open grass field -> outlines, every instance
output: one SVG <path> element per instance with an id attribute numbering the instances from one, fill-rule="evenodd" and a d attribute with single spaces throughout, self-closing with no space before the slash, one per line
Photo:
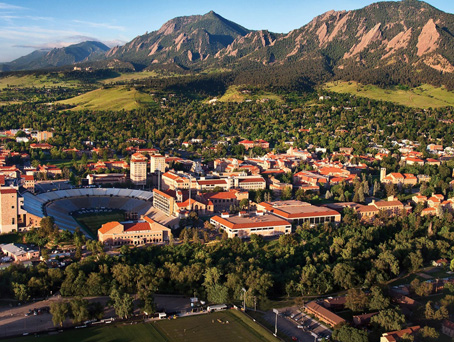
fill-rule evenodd
<path id="1" fill-rule="evenodd" d="M 119 210 L 113 210 L 112 212 L 102 213 L 95 213 L 83 214 L 74 216 L 75 220 L 95 236 L 96 238 L 98 229 L 104 224 L 108 222 L 114 221 L 118 221 L 120 222 L 125 220 L 125 215 L 123 211 Z"/>
<path id="2" fill-rule="evenodd" d="M 51 77 L 47 75 L 31 75 L 19 76 L 11 75 L 13 76 L 0 77 L 0 89 L 5 89 L 7 86 L 20 87 L 73 87 L 79 84 L 79 82 L 75 80 L 71 80 L 65 81 L 61 79 Z"/>
<path id="3" fill-rule="evenodd" d="M 119 110 L 131 110 L 151 106 L 156 104 L 151 95 L 146 94 L 139 92 L 133 88 L 128 88 L 119 86 L 103 89 L 97 89 L 72 98 L 60 101 L 58 103 L 74 105 L 75 107 L 70 110 L 110 110 L 114 111 Z"/>
<path id="4" fill-rule="evenodd" d="M 43 335 L 39 337 L 24 337 L 8 340 L 12 342 L 30 342 L 35 341 L 58 342 L 62 341 L 69 342 L 140 342 L 148 341 L 157 342 L 230 342 L 234 341 L 253 342 L 278 342 L 269 332 L 238 311 L 230 310 L 224 312 L 180 318 L 175 320 L 164 320 L 153 323 L 149 323 L 130 325 L 116 325 L 74 330 L 61 333 L 57 335 Z"/>
<path id="5" fill-rule="evenodd" d="M 279 102 L 283 101 L 281 97 L 275 94 L 268 92 L 260 91 L 256 94 L 252 93 L 251 94 L 247 93 L 242 93 L 239 86 L 230 86 L 222 97 L 219 98 L 218 101 L 225 102 L 235 102 L 239 103 L 244 102 L 247 100 L 254 102 L 258 100 L 266 100 L 264 99 L 273 100 Z"/>
<path id="6" fill-rule="evenodd" d="M 421 108 L 434 108 L 450 106 L 454 106 L 454 92 L 441 88 L 437 88 L 430 85 L 423 85 L 419 87 L 406 90 L 396 88 L 394 89 L 384 89 L 371 85 L 363 85 L 356 82 L 337 81 L 335 82 L 330 82 L 325 84 L 325 89 L 339 93 L 347 93 L 376 100 L 380 100 L 392 102 L 410 107 Z"/>
<path id="7" fill-rule="evenodd" d="M 137 80 L 152 77 L 156 77 L 160 75 L 154 71 L 141 71 L 143 72 L 123 73 L 119 76 L 113 78 L 109 78 L 101 81 L 101 83 L 106 84 L 118 82 L 125 82 L 133 80 Z"/>

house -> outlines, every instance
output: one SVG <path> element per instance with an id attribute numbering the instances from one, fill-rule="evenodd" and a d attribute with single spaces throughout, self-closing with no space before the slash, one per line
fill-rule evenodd
<path id="1" fill-rule="evenodd" d="M 225 213 L 221 214 L 221 216 L 213 216 L 209 222 L 219 229 L 221 229 L 227 232 L 229 238 L 238 237 L 243 238 L 250 237 L 250 235 L 255 234 L 265 236 L 270 236 L 286 234 L 291 234 L 291 224 L 287 221 L 274 215 L 266 214 L 258 210 L 255 214 L 251 213 L 241 212 L 236 216 Z"/>
<path id="2" fill-rule="evenodd" d="M 39 249 L 32 248 L 25 245 L 10 243 L 12 244 L 4 244 L 0 245 L 0 247 L 3 252 L 6 256 L 10 257 L 15 261 L 24 261 L 33 259 L 39 257 L 40 253 Z"/>
<path id="3" fill-rule="evenodd" d="M 407 165 L 415 165 L 424 166 L 424 161 L 421 159 L 417 158 L 413 158 L 409 157 L 411 158 L 406 158 L 405 162 L 406 162 Z"/>
<path id="4" fill-rule="evenodd" d="M 386 184 L 390 183 L 398 185 L 416 185 L 418 182 L 418 178 L 415 176 L 411 174 L 391 173 L 385 177 L 381 179 L 381 182 Z"/>
<path id="5" fill-rule="evenodd" d="M 447 265 L 448 264 L 448 260 L 446 259 L 440 259 L 432 261 L 432 265 L 436 267 L 443 267 Z"/>
<path id="6" fill-rule="evenodd" d="M 333 327 L 334 327 L 342 323 L 346 322 L 344 319 L 325 308 L 314 301 L 305 304 L 304 309 L 306 312 L 315 316 L 320 320 L 328 324 Z"/>
<path id="7" fill-rule="evenodd" d="M 138 246 L 139 245 L 161 243 L 169 241 L 171 230 L 168 228 L 145 216 L 143 220 L 122 222 L 114 221 L 103 224 L 101 228 L 98 231 L 98 240 L 103 243 L 111 246 L 130 245 Z"/>
<path id="8" fill-rule="evenodd" d="M 378 314 L 378 312 L 373 312 L 375 313 L 370 313 L 366 314 L 358 315 L 353 316 L 353 324 L 358 327 L 359 326 L 365 326 L 369 324 L 371 320 L 372 317 Z"/>
<path id="9" fill-rule="evenodd" d="M 415 335 L 416 332 L 420 330 L 420 326 L 413 326 L 402 330 L 383 333 L 380 339 L 380 342 L 391 342 L 400 341 L 404 335 L 411 335 L 409 336 Z"/>
<path id="10" fill-rule="evenodd" d="M 422 203 L 422 204 L 426 203 L 427 199 L 427 197 L 425 196 L 419 195 L 415 195 L 412 197 L 412 201 L 416 204 Z"/>
<path id="11" fill-rule="evenodd" d="M 449 320 L 444 320 L 442 326 L 442 333 L 452 338 L 454 337 L 454 322 L 453 322 Z"/>
<path id="12" fill-rule="evenodd" d="M 323 306 L 328 309 L 337 309 L 341 310 L 344 309 L 346 302 L 346 296 L 340 296 L 336 297 L 330 297 L 323 300 Z"/>

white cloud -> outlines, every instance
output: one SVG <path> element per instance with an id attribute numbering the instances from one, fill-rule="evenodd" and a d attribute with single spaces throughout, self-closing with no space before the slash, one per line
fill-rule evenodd
<path id="1" fill-rule="evenodd" d="M 79 24 L 85 25 L 90 27 L 101 28 L 105 28 L 114 30 L 125 31 L 125 27 L 121 26 L 112 25 L 107 23 L 90 22 L 86 21 L 78 20 L 72 20 L 72 22 Z"/>
<path id="2" fill-rule="evenodd" d="M 20 6 L 13 5 L 1 2 L 0 3 L 0 9 L 3 10 L 23 10 L 27 9 L 27 8 Z"/>

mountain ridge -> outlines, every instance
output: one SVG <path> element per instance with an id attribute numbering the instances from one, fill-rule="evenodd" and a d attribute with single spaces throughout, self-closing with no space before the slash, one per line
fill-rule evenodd
<path id="1" fill-rule="evenodd" d="M 422 81 L 441 84 L 454 83 L 447 78 L 454 72 L 454 15 L 441 11 L 427 3 L 416 0 L 378 2 L 352 11 L 328 11 L 316 17 L 308 23 L 285 34 L 271 32 L 267 30 L 251 30 L 226 19 L 212 11 L 202 15 L 176 17 L 163 24 L 158 30 L 138 36 L 122 46 L 118 46 L 87 59 L 94 61 L 99 65 L 111 65 L 113 60 L 132 64 L 136 70 L 174 67 L 197 72 L 209 69 L 248 70 L 248 66 L 258 70 L 262 66 L 284 70 L 288 74 L 293 72 L 309 79 L 317 78 L 314 82 L 337 77 L 344 77 L 359 81 L 368 81 L 378 84 L 386 82 L 386 78 L 392 82 L 417 83 Z"/>

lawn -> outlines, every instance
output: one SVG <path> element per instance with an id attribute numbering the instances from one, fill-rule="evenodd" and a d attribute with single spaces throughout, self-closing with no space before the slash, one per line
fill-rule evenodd
<path id="1" fill-rule="evenodd" d="M 17 76 L 13 76 L 0 77 L 0 89 L 4 89 L 8 86 L 19 87 L 65 87 L 73 87 L 79 84 L 79 82 L 75 80 L 68 80 L 68 81 L 46 75 L 35 75 Z"/>
<path id="2" fill-rule="evenodd" d="M 35 341 L 58 342 L 62 341 L 69 342 L 138 342 L 146 341 L 161 342 L 209 342 L 214 341 L 219 342 L 242 341 L 246 342 L 277 341 L 269 332 L 257 324 L 240 312 L 233 310 L 223 312 L 180 318 L 173 320 L 164 320 L 153 323 L 146 323 L 131 325 L 116 325 L 99 327 L 76 330 L 72 330 L 56 335 L 43 335 L 39 338 L 33 337 L 23 337 L 9 340 L 12 342 L 30 342 Z"/>
<path id="3" fill-rule="evenodd" d="M 14 339 L 9 339 L 10 342 L 33 342 L 31 341 L 59 342 L 63 341 L 68 342 L 137 342 L 145 341 L 162 342 L 168 341 L 159 333 L 154 324 L 137 324 L 135 325 L 114 325 L 90 328 L 86 329 L 76 329 L 67 331 L 59 334 L 53 335 L 44 334 L 39 337 L 29 336 L 31 337 L 22 337 Z"/>
<path id="4" fill-rule="evenodd" d="M 152 77 L 156 77 L 160 75 L 154 71 L 143 71 L 141 72 L 123 73 L 119 76 L 102 80 L 101 83 L 106 84 L 118 82 L 126 82 L 134 80 L 138 80 L 147 78 Z"/>
<path id="5" fill-rule="evenodd" d="M 270 92 L 266 92 L 259 90 L 255 95 L 254 92 L 248 93 L 242 93 L 239 86 L 230 86 L 221 98 L 217 99 L 221 102 L 235 102 L 239 103 L 244 102 L 247 100 L 254 102 L 258 100 L 266 100 L 264 99 L 272 100 L 278 102 L 282 102 L 282 98 L 278 95 L 274 94 Z"/>
<path id="6" fill-rule="evenodd" d="M 339 93 L 347 93 L 372 99 L 392 102 L 410 107 L 421 108 L 433 108 L 450 106 L 454 106 L 454 92 L 449 91 L 442 87 L 436 87 L 429 85 L 423 85 L 419 87 L 405 90 L 397 88 L 389 89 L 385 89 L 370 85 L 363 85 L 356 82 L 337 81 L 333 82 L 325 83 L 325 89 Z"/>
<path id="7" fill-rule="evenodd" d="M 88 109 L 89 110 L 103 110 L 107 111 L 110 110 L 114 111 L 119 110 L 131 110 L 156 105 L 152 96 L 138 91 L 133 88 L 130 88 L 122 86 L 116 86 L 114 87 L 97 89 L 69 99 L 58 101 L 58 103 L 72 105 L 76 106 L 71 109 L 76 111 Z"/>
<path id="8" fill-rule="evenodd" d="M 125 215 L 124 211 L 120 210 L 113 210 L 112 212 L 102 213 L 94 213 L 75 215 L 74 217 L 77 222 L 88 231 L 92 233 L 96 238 L 98 229 L 104 224 L 108 222 L 114 221 L 118 221 L 120 222 L 125 220 Z"/>

